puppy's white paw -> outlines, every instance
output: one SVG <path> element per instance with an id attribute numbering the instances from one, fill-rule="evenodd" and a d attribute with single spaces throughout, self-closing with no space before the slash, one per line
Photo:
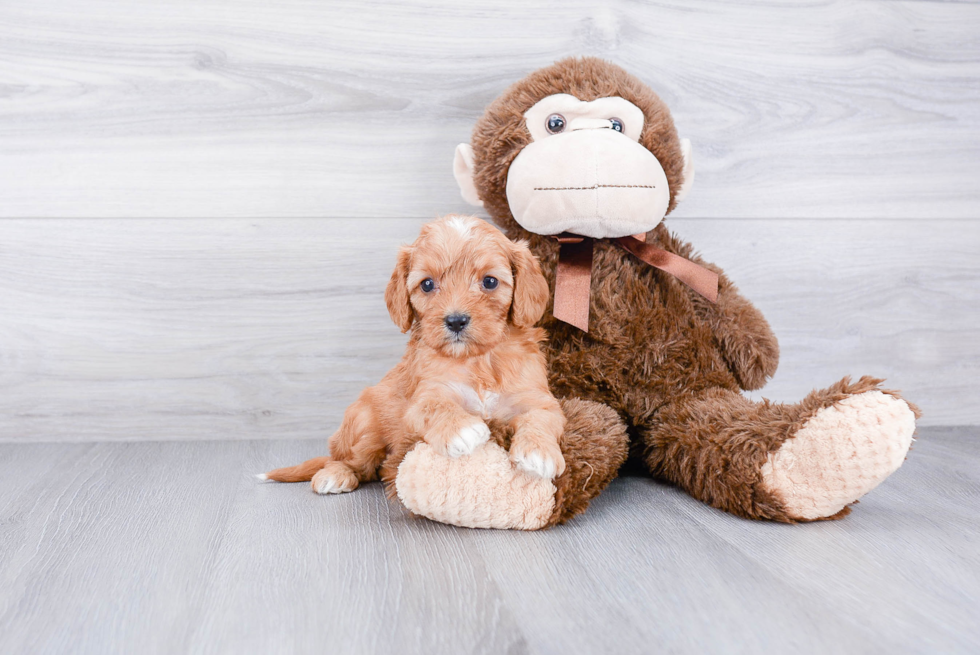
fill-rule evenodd
<path id="1" fill-rule="evenodd" d="M 321 470 L 316 473 L 312 480 L 312 488 L 315 493 L 324 495 L 329 494 L 338 494 L 352 491 L 355 487 L 350 484 L 349 480 L 340 480 L 336 476 L 325 470 Z"/>
<path id="2" fill-rule="evenodd" d="M 458 457 L 471 454 L 475 449 L 489 440 L 491 434 L 487 425 L 481 421 L 472 424 L 461 429 L 457 435 L 450 440 L 447 446 L 447 454 L 451 457 Z"/>
<path id="3" fill-rule="evenodd" d="M 518 468 L 523 470 L 533 475 L 550 480 L 556 476 L 558 467 L 557 462 L 551 457 L 537 450 L 533 450 L 529 452 L 520 452 L 512 454 L 512 458 Z"/>

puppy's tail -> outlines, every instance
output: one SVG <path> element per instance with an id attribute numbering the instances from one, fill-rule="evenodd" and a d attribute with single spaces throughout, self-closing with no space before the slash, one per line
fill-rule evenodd
<path id="1" fill-rule="evenodd" d="M 310 481 L 316 472 L 323 468 L 330 458 L 325 456 L 311 459 L 295 466 L 279 468 L 268 472 L 256 475 L 260 480 L 282 482 L 295 482 Z"/>

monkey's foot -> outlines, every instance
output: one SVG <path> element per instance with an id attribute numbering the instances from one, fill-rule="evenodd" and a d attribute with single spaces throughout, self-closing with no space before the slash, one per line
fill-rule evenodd
<path id="1" fill-rule="evenodd" d="M 915 415 L 907 403 L 897 397 L 875 390 L 856 394 L 819 411 L 776 451 L 770 454 L 762 469 L 763 485 L 781 499 L 788 513 L 797 520 L 814 520 L 831 517 L 873 489 L 901 465 L 911 445 L 915 428 Z"/>
<path id="2" fill-rule="evenodd" d="M 506 450 L 491 442 L 476 449 L 472 454 L 454 458 L 438 454 L 429 444 L 422 442 L 407 454 L 398 468 L 395 484 L 398 497 L 409 510 L 433 520 L 462 527 L 534 530 L 545 527 L 554 514 L 556 489 L 552 481 L 515 469 Z"/>

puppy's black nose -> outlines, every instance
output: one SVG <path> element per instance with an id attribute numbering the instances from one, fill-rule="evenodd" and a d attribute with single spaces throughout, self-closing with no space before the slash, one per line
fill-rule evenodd
<path id="1" fill-rule="evenodd" d="M 467 315 L 458 313 L 450 315 L 445 318 L 445 324 L 451 331 L 458 334 L 467 326 L 470 321 L 470 317 Z"/>

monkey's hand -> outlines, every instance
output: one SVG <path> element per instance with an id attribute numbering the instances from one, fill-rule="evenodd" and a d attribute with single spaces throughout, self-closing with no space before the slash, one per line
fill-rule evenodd
<path id="1" fill-rule="evenodd" d="M 721 349 L 723 358 L 743 390 L 761 389 L 775 372 L 778 364 L 779 354 L 778 342 L 763 314 L 747 299 L 741 295 L 737 288 L 718 267 L 704 261 L 692 253 L 689 244 L 672 244 L 678 253 L 694 262 L 719 274 L 719 285 L 717 302 L 713 303 L 691 291 L 696 311 L 708 324 Z"/>

